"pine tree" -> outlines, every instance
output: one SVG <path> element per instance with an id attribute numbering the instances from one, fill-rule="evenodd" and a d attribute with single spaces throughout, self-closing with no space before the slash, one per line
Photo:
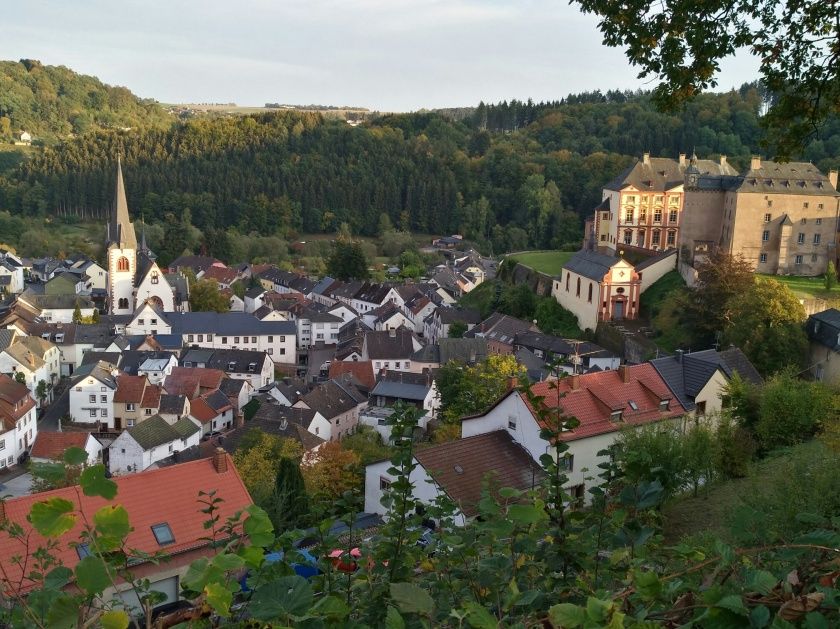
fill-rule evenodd
<path id="1" fill-rule="evenodd" d="M 297 462 L 289 458 L 281 458 L 276 478 L 275 489 L 274 522 L 278 529 L 298 527 L 305 523 L 309 513 L 309 501 L 304 484 L 304 480 Z"/>

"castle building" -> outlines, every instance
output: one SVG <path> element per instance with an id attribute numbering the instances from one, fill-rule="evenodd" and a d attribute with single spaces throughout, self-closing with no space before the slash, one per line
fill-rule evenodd
<path id="1" fill-rule="evenodd" d="M 165 312 L 179 311 L 183 309 L 181 301 L 176 299 L 176 288 L 169 282 L 183 283 L 172 277 L 165 275 L 156 262 L 156 255 L 147 247 L 144 232 L 139 247 L 133 223 L 130 221 L 121 166 L 118 158 L 115 201 L 111 211 L 106 233 L 108 277 L 108 313 L 120 315 L 132 314 L 143 304 L 148 303 Z"/>

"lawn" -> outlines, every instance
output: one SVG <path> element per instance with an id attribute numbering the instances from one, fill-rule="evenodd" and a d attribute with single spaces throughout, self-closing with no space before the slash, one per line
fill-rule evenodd
<path id="1" fill-rule="evenodd" d="M 511 256 L 517 261 L 538 271 L 552 276 L 559 275 L 563 265 L 570 259 L 574 252 L 556 251 L 533 251 L 531 252 L 518 253 Z"/>
<path id="2" fill-rule="evenodd" d="M 776 280 L 788 286 L 798 297 L 803 298 L 840 299 L 840 286 L 836 286 L 830 291 L 826 291 L 824 285 L 824 278 L 820 276 L 815 277 L 793 276 L 769 275 L 760 275 L 763 277 Z"/>

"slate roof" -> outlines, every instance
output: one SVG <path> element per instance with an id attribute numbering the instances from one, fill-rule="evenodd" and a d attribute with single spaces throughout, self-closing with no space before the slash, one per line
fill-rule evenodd
<path id="1" fill-rule="evenodd" d="M 206 362 L 206 367 L 219 370 L 230 373 L 260 373 L 267 359 L 271 363 L 271 359 L 266 352 L 236 349 L 224 349 L 214 351 L 211 357 Z M 254 369 L 250 368 L 251 363 L 255 365 Z"/>
<path id="2" fill-rule="evenodd" d="M 370 359 L 409 359 L 415 350 L 413 342 L 414 336 L 412 332 L 400 327 L 394 331 L 394 335 L 391 337 L 391 331 L 372 331 L 365 334 L 365 345 L 367 350 L 367 354 Z"/>
<path id="3" fill-rule="evenodd" d="M 425 374 L 414 374 L 399 372 L 388 372 L 375 386 L 371 392 L 371 396 L 379 396 L 390 398 L 417 401 L 423 401 L 428 394 L 431 387 L 431 383 Z"/>
<path id="4" fill-rule="evenodd" d="M 687 161 L 681 166 L 679 161 L 670 158 L 650 157 L 647 164 L 642 161 L 638 161 L 629 167 L 604 187 L 608 190 L 621 190 L 628 186 L 632 186 L 640 190 L 659 191 L 665 191 L 684 184 L 685 179 L 684 174 L 691 162 Z M 694 159 L 693 163 L 701 173 L 719 176 L 732 176 L 737 175 L 737 171 L 730 165 L 710 160 L 698 160 Z"/>
<path id="5" fill-rule="evenodd" d="M 11 344 L 15 337 L 17 333 L 13 330 L 7 329 L 0 329 L 0 351 L 7 348 Z"/>
<path id="6" fill-rule="evenodd" d="M 440 364 L 445 364 L 452 360 L 471 365 L 486 359 L 488 355 L 487 342 L 485 338 L 443 338 L 438 341 Z"/>
<path id="7" fill-rule="evenodd" d="M 173 415 L 180 414 L 184 411 L 186 399 L 187 399 L 185 395 L 175 395 L 166 393 L 162 393 L 160 397 L 159 409 L 159 413 L 171 414 Z"/>
<path id="8" fill-rule="evenodd" d="M 513 344 L 515 335 L 520 332 L 531 330 L 535 328 L 534 324 L 502 313 L 495 312 L 486 319 L 464 334 L 466 338 L 482 335 L 487 339 L 511 345 Z"/>
<path id="9" fill-rule="evenodd" d="M 223 394 L 229 398 L 238 398 L 242 388 L 248 386 L 249 382 L 244 379 L 226 378 L 221 381 L 219 389 Z"/>
<path id="10" fill-rule="evenodd" d="M 186 418 L 179 420 L 179 425 L 177 429 L 162 417 L 156 414 L 127 429 L 128 434 L 146 451 L 156 447 L 186 438 L 199 430 L 195 424 Z M 194 430 L 190 431 L 189 427 L 183 424 L 184 421 L 189 422 Z"/>
<path id="11" fill-rule="evenodd" d="M 328 420 L 329 420 L 358 406 L 366 401 L 366 397 L 351 383 L 334 380 L 330 380 L 316 387 L 311 391 L 302 396 L 300 400 L 313 410 L 318 412 Z"/>
<path id="12" fill-rule="evenodd" d="M 120 504 L 130 513 L 132 527 L 126 538 L 126 546 L 138 550 L 140 554 L 150 556 L 160 552 L 171 556 L 210 545 L 204 524 L 206 517 L 200 510 L 204 507 L 195 500 L 200 491 L 215 491 L 216 497 L 220 498 L 217 515 L 224 521 L 253 504 L 248 492 L 230 457 L 225 454 L 225 471 L 218 472 L 211 458 L 113 478 L 117 486 L 117 496 L 113 501 L 87 496 L 76 486 L 5 500 L 5 513 L 8 521 L 20 525 L 33 547 L 46 546 L 46 540 L 35 531 L 27 518 L 34 504 L 52 498 L 63 498 L 73 504 L 73 511 L 82 514 L 71 529 L 56 539 L 57 545 L 51 552 L 51 557 L 72 571 L 80 561 L 74 542 L 81 539 L 82 530 L 100 508 L 110 504 Z M 0 538 L 0 558 L 5 576 L 15 582 L 22 579 L 20 567 L 10 559 L 20 553 L 20 543 L 15 539 L 3 534 Z M 168 523 L 176 541 L 162 548 L 155 539 L 151 526 L 163 522 Z"/>
<path id="13" fill-rule="evenodd" d="M 213 257 L 197 255 L 188 255 L 184 256 L 180 256 L 170 263 L 169 269 L 190 268 L 197 272 L 196 273 L 207 269 L 214 264 L 220 264 L 221 261 Z"/>
<path id="14" fill-rule="evenodd" d="M 619 262 L 620 258 L 599 253 L 587 250 L 583 250 L 574 254 L 563 266 L 564 270 L 570 271 L 587 278 L 599 282 L 603 281 L 604 277 L 615 264 Z"/>
<path id="15" fill-rule="evenodd" d="M 507 431 L 499 430 L 416 450 L 414 456 L 436 483 L 467 517 L 475 515 L 485 482 L 493 488 L 510 487 L 521 490 L 536 489 L 544 477 L 544 472 L 523 447 L 515 442 Z"/>
<path id="16" fill-rule="evenodd" d="M 148 351 L 128 350 L 122 352 L 119 366 L 121 371 L 131 375 L 137 375 L 140 367 L 143 363 L 150 359 L 162 359 L 167 360 L 173 355 L 168 352 L 162 351 Z"/>
<path id="17" fill-rule="evenodd" d="M 834 351 L 840 352 L 840 310 L 831 308 L 824 311 L 811 315 L 806 324 L 806 331 L 810 341 L 824 346 Z"/>
<path id="18" fill-rule="evenodd" d="M 239 427 L 225 435 L 222 445 L 228 452 L 234 453 L 244 437 L 252 430 L 284 438 L 290 438 L 300 443 L 304 450 L 308 451 L 324 443 L 323 439 L 309 432 L 308 427 L 315 415 L 314 410 L 288 407 L 267 403 L 263 403 L 254 416 L 245 426 Z"/>
<path id="19" fill-rule="evenodd" d="M 444 325 L 459 322 L 463 322 L 469 324 L 479 324 L 481 321 L 481 316 L 479 310 L 454 307 L 443 307 L 435 310 L 434 316 L 438 318 Z"/>

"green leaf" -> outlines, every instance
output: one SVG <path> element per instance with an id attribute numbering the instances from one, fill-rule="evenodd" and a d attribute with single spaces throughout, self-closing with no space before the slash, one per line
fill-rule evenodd
<path id="1" fill-rule="evenodd" d="M 538 506 L 525 504 L 513 504 L 508 509 L 508 516 L 512 521 L 523 524 L 534 524 L 548 517 L 544 509 L 539 508 Z"/>
<path id="2" fill-rule="evenodd" d="M 71 570 L 64 566 L 58 566 L 49 572 L 44 579 L 44 589 L 60 589 L 69 582 L 73 574 Z"/>
<path id="3" fill-rule="evenodd" d="M 253 617 L 259 620 L 270 620 L 275 621 L 280 617 L 291 615 L 301 615 L 308 611 L 313 602 L 313 593 L 311 585 L 303 578 L 299 576 L 287 576 L 267 584 L 257 589 L 253 595 L 250 609 Z"/>
<path id="4" fill-rule="evenodd" d="M 131 530 L 128 512 L 120 505 L 109 505 L 101 508 L 95 512 L 93 519 L 95 528 L 98 533 L 114 542 L 118 541 L 117 548 L 119 546 Z"/>
<path id="5" fill-rule="evenodd" d="M 470 601 L 464 604 L 464 609 L 467 610 L 467 619 L 470 625 L 479 629 L 497 629 L 499 626 L 499 622 L 489 611 L 479 604 L 472 601 Z"/>
<path id="6" fill-rule="evenodd" d="M 36 530 L 45 537 L 59 537 L 75 526 L 76 516 L 72 514 L 74 507 L 74 503 L 62 498 L 54 497 L 45 501 L 37 502 L 32 506 L 28 519 Z"/>
<path id="7" fill-rule="evenodd" d="M 566 629 L 572 629 L 583 625 L 586 621 L 587 617 L 587 613 L 585 609 L 576 605 L 568 603 L 561 603 L 551 607 L 549 611 L 549 618 L 554 627 Z"/>
<path id="8" fill-rule="evenodd" d="M 74 597 L 62 592 L 53 602 L 47 615 L 47 626 L 50 629 L 69 629 L 77 626 L 79 611 L 81 602 Z"/>
<path id="9" fill-rule="evenodd" d="M 327 596 L 320 599 L 313 609 L 320 616 L 328 618 L 334 621 L 341 621 L 349 615 L 350 610 L 345 602 L 336 596 Z"/>
<path id="10" fill-rule="evenodd" d="M 104 561 L 98 556 L 90 555 L 83 558 L 77 565 L 75 569 L 76 581 L 79 587 L 85 591 L 88 595 L 94 596 L 103 592 L 111 583 Z"/>
<path id="11" fill-rule="evenodd" d="M 647 601 L 654 600 L 661 594 L 662 584 L 657 574 L 653 572 L 644 572 L 636 570 L 633 578 L 636 589 L 643 599 Z"/>
<path id="12" fill-rule="evenodd" d="M 84 464 L 87 460 L 87 452 L 82 448 L 75 446 L 66 449 L 63 455 L 63 460 L 65 464 L 76 466 Z"/>
<path id="13" fill-rule="evenodd" d="M 125 611 L 106 611 L 100 617 L 100 623 L 103 629 L 127 629 L 130 620 L 129 617 Z"/>
<path id="14" fill-rule="evenodd" d="M 833 547 L 840 546 L 840 534 L 834 531 L 821 529 L 818 529 L 797 537 L 793 542 L 797 544 L 809 544 Z"/>
<path id="15" fill-rule="evenodd" d="M 812 611 L 805 616 L 805 620 L 803 626 L 806 629 L 829 629 L 830 625 L 824 615 L 816 611 Z"/>
<path id="16" fill-rule="evenodd" d="M 770 572 L 762 570 L 751 571 L 748 576 L 746 586 L 748 590 L 754 591 L 763 594 L 768 594 L 774 589 L 778 582 L 778 579 Z"/>
<path id="17" fill-rule="evenodd" d="M 244 546 L 237 550 L 240 557 L 242 557 L 245 564 L 248 568 L 258 569 L 263 563 L 265 559 L 265 554 L 262 548 L 254 546 Z"/>
<path id="18" fill-rule="evenodd" d="M 211 564 L 216 567 L 225 572 L 240 569 L 246 564 L 243 558 L 237 555 L 228 553 L 222 553 L 212 558 Z"/>
<path id="19" fill-rule="evenodd" d="M 264 548 L 270 546 L 274 540 L 274 527 L 267 513 L 262 509 L 255 505 L 251 505 L 246 510 L 249 515 L 244 522 L 243 528 L 252 545 Z"/>
<path id="20" fill-rule="evenodd" d="M 233 599 L 233 594 L 223 584 L 214 582 L 206 585 L 204 589 L 206 596 L 207 603 L 213 608 L 216 613 L 223 617 L 227 617 L 230 612 L 230 606 Z"/>
<path id="21" fill-rule="evenodd" d="M 750 626 L 756 629 L 761 629 L 767 626 L 770 620 L 770 610 L 765 606 L 761 605 L 752 609 L 749 616 Z"/>
<path id="22" fill-rule="evenodd" d="M 721 608 L 746 617 L 749 614 L 749 610 L 745 606 L 740 596 L 738 595 L 726 595 L 715 603 L 715 607 Z"/>
<path id="23" fill-rule="evenodd" d="M 612 605 L 611 601 L 604 601 L 594 597 L 588 597 L 586 605 L 586 614 L 589 621 L 597 623 L 605 624 L 610 612 Z"/>
<path id="24" fill-rule="evenodd" d="M 105 476 L 106 471 L 104 465 L 99 464 L 86 468 L 82 473 L 80 477 L 80 482 L 83 492 L 86 496 L 98 496 L 110 500 L 116 496 L 117 491 L 117 487 L 116 483 Z"/>
<path id="25" fill-rule="evenodd" d="M 397 609 L 389 605 L 386 614 L 385 625 L 385 629 L 405 629 L 405 623 L 402 617 L 397 610 Z"/>
<path id="26" fill-rule="evenodd" d="M 428 593 L 416 585 L 409 583 L 390 583 L 390 590 L 391 597 L 399 610 L 404 613 L 417 613 L 427 615 L 431 614 L 434 606 L 433 600 Z"/>

